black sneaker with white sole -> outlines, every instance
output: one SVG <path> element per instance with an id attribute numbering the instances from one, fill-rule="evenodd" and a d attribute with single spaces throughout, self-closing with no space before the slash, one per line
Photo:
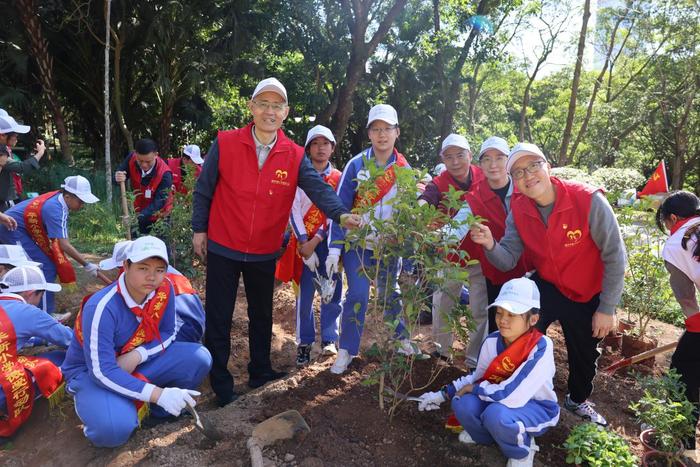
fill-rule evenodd
<path id="1" fill-rule="evenodd" d="M 297 353 L 296 364 L 297 367 L 302 367 L 307 366 L 310 362 L 310 356 L 312 348 L 312 345 L 299 345 L 297 349 Z"/>

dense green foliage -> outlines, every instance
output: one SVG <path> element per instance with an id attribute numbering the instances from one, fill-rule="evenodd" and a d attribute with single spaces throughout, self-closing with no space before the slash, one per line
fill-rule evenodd
<path id="1" fill-rule="evenodd" d="M 398 109 L 402 130 L 399 146 L 414 166 L 433 167 L 441 137 L 451 131 L 464 132 L 475 147 L 490 134 L 499 134 L 516 143 L 525 90 L 543 46 L 527 42 L 544 33 L 544 21 L 561 20 L 561 11 L 567 11 L 572 31 L 580 18 L 581 2 L 512 0 L 490 1 L 365 0 L 360 2 L 305 0 L 291 2 L 241 0 L 149 1 L 113 0 L 111 9 L 110 74 L 113 160 L 119 161 L 136 138 L 151 135 L 160 142 L 163 155 L 177 154 L 185 143 L 197 143 L 206 151 L 218 128 L 243 126 L 249 119 L 245 103 L 258 79 L 275 74 L 287 85 L 292 109 L 284 128 L 298 141 L 303 141 L 306 130 L 315 123 L 328 124 L 340 138 L 339 157 L 343 163 L 366 144 L 364 125 L 370 105 L 387 101 Z M 589 23 L 587 54 L 593 57 L 582 74 L 567 161 L 592 173 L 600 167 L 630 168 L 648 176 L 661 158 L 666 160 L 674 186 L 699 190 L 700 124 L 700 71 L 697 46 L 700 41 L 700 13 L 692 0 L 630 0 L 597 11 L 597 23 Z M 54 83 L 77 161 L 90 171 L 103 167 L 103 54 L 105 25 L 102 1 L 53 0 L 33 2 L 52 65 Z M 59 158 L 55 127 L 38 74 L 37 58 L 30 53 L 30 38 L 37 34 L 18 19 L 16 2 L 1 1 L 6 16 L 0 35 L 0 106 L 35 129 L 20 141 L 26 148 L 37 135 L 47 137 L 54 158 Z M 524 138 L 540 145 L 556 166 L 571 88 L 572 64 L 547 75 L 541 72 L 528 89 L 529 101 L 525 106 Z M 566 57 L 549 57 L 548 62 L 574 63 L 573 46 Z M 555 38 L 562 49 L 572 38 L 562 34 Z M 349 82 L 359 72 L 358 85 L 348 91 Z M 521 41 L 533 53 L 523 56 Z"/>

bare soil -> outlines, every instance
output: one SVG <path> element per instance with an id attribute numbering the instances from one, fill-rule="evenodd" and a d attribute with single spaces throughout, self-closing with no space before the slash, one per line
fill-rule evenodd
<path id="1" fill-rule="evenodd" d="M 288 377 L 253 391 L 248 389 L 246 366 L 248 361 L 247 324 L 244 289 L 240 286 L 231 338 L 232 354 L 229 367 L 234 375 L 237 390 L 245 395 L 225 408 L 218 408 L 206 381 L 198 406 L 199 411 L 225 434 L 223 441 L 213 442 L 194 429 L 191 417 L 182 417 L 174 422 L 137 430 L 126 445 L 116 449 L 95 448 L 85 439 L 71 401 L 65 401 L 59 411 L 50 412 L 45 400 L 38 401 L 31 419 L 0 451 L 0 464 L 14 466 L 59 465 L 165 465 L 180 466 L 221 465 L 250 466 L 246 442 L 255 425 L 271 416 L 289 409 L 296 409 L 304 416 L 312 431 L 305 438 L 282 442 L 265 449 L 266 465 L 318 467 L 335 465 L 430 466 L 471 465 L 476 466 L 504 465 L 506 460 L 495 446 L 465 446 L 442 427 L 449 412 L 448 404 L 440 411 L 418 412 L 415 403 L 408 402 L 401 405 L 392 420 L 379 406 L 377 386 L 362 384 L 379 364 L 364 355 L 354 360 L 346 374 L 337 377 L 328 371 L 333 359 L 319 359 L 315 348 L 316 361 L 300 371 L 295 368 L 295 300 L 291 287 L 281 284 L 274 293 L 275 321 L 272 347 L 273 367 L 291 372 Z M 626 406 L 640 396 L 639 389 L 632 377 L 621 371 L 615 376 L 597 375 L 593 397 L 597 408 L 609 421 L 611 428 L 624 436 L 637 454 L 641 455 L 641 446 L 638 440 L 639 428 Z M 565 454 L 561 447 L 570 430 L 580 419 L 562 409 L 560 424 L 537 440 L 540 450 L 535 462 L 537 466 L 564 466 Z M 435 371 L 441 371 L 429 387 L 439 387 L 463 373 L 462 366 L 428 360 L 414 363 L 414 382 L 426 382 Z M 555 342 L 555 356 L 558 370 L 554 386 L 561 401 L 566 393 L 567 366 L 561 330 L 555 325 L 550 328 L 549 335 Z M 682 330 L 660 322 L 650 324 L 650 333 L 662 345 L 678 338 Z M 69 310 L 75 311 L 82 295 L 99 288 L 93 285 L 59 299 Z M 364 349 L 374 341 L 382 327 L 378 317 L 370 317 L 365 332 Z M 602 368 L 620 358 L 619 353 L 604 352 L 598 366 Z M 665 371 L 671 358 L 669 353 L 657 359 L 656 373 Z M 417 340 L 427 340 L 431 328 L 421 327 Z"/>

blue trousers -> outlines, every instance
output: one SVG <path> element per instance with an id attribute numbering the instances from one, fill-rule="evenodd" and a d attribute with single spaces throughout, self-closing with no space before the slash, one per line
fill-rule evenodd
<path id="1" fill-rule="evenodd" d="M 342 258 L 348 284 L 342 307 L 341 333 L 339 347 L 348 351 L 349 355 L 358 355 L 369 297 L 370 279 L 366 274 L 371 274 L 377 264 L 372 251 L 355 249 L 347 251 Z M 408 337 L 405 327 L 399 316 L 402 310 L 398 280 L 401 262 L 397 259 L 389 262 L 381 261 L 376 287 L 379 305 L 384 307 L 384 320 L 391 322 L 398 320 L 395 329 L 395 337 L 399 338 Z"/>
<path id="2" fill-rule="evenodd" d="M 504 455 L 510 459 L 523 459 L 529 454 L 532 438 L 541 435 L 558 422 L 559 414 L 559 405 L 553 401 L 539 401 L 531 400 L 525 406 L 517 408 L 510 408 L 500 403 L 486 402 L 472 394 L 452 398 L 452 407 L 458 420 L 474 441 L 480 444 L 490 444 L 497 443 Z"/>
<path id="3" fill-rule="evenodd" d="M 313 305 L 315 290 L 313 281 L 316 275 L 304 264 L 299 287 L 300 291 L 296 301 L 297 325 L 296 334 L 297 344 L 306 345 L 312 344 L 315 340 L 316 332 Z M 341 312 L 340 300 L 342 293 L 342 279 L 336 273 L 333 278 L 336 282 L 335 292 L 330 303 L 320 305 L 320 321 L 322 342 L 337 342 L 338 338 L 339 319 Z M 322 242 L 316 247 L 315 252 L 319 260 L 318 274 L 326 278 L 325 263 L 328 253 L 328 248 L 326 242 Z"/>
<path id="4" fill-rule="evenodd" d="M 88 440 L 98 447 L 116 447 L 124 444 L 138 426 L 137 414 L 134 400 L 118 394 L 106 388 L 91 377 L 87 369 L 69 381 L 67 390 L 74 395 L 75 409 L 84 426 L 83 431 Z M 137 371 L 145 376 L 153 384 L 160 387 L 176 387 L 184 389 L 197 389 L 211 368 L 212 358 L 205 346 L 196 343 L 174 342 L 163 353 L 137 367 Z M 151 416 L 164 417 L 170 415 L 155 404 L 151 404 Z"/>

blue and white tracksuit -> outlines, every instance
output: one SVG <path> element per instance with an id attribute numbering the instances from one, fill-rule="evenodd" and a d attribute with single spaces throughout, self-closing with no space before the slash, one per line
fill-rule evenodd
<path id="1" fill-rule="evenodd" d="M 373 236 L 369 234 L 366 238 L 366 249 L 356 248 L 344 252 L 342 259 L 348 285 L 343 301 L 342 308 L 341 333 L 339 347 L 348 351 L 349 355 L 358 355 L 369 296 L 370 280 L 363 271 L 370 270 L 376 267 L 378 259 L 373 257 Z M 400 315 L 402 308 L 398 278 L 400 270 L 400 259 L 381 261 L 376 287 L 380 302 L 384 304 L 384 319 L 392 323 Z M 368 171 L 365 167 L 365 160 L 375 163 L 371 147 L 351 159 L 345 167 L 336 191 L 345 207 L 352 210 L 357 195 L 359 183 L 368 183 Z M 394 209 L 390 200 L 396 196 L 397 190 L 395 184 L 380 201 L 374 205 L 374 219 L 389 219 L 392 215 Z M 342 243 L 345 237 L 345 231 L 338 223 L 332 222 L 328 239 L 329 250 L 340 254 L 343 249 Z M 395 337 L 408 337 L 404 324 L 399 320 L 395 330 Z M 386 168 L 396 163 L 396 152 L 388 160 Z M 363 221 L 368 221 L 370 216 L 365 213 Z"/>
<path id="2" fill-rule="evenodd" d="M 19 295 L 11 293 L 5 293 L 0 296 L 13 298 L 16 300 L 1 300 L 0 305 L 5 311 L 13 326 L 16 335 L 18 351 L 25 347 L 32 338 L 37 338 L 50 344 L 62 347 L 68 347 L 73 337 L 73 331 L 60 323 L 43 311 L 33 305 L 29 304 Z M 46 358 L 59 367 L 65 356 L 65 350 L 57 350 L 36 356 Z M 5 412 L 6 404 L 4 391 L 0 390 L 0 414 Z M 35 393 L 37 397 L 42 396 L 35 384 Z"/>
<path id="3" fill-rule="evenodd" d="M 195 294 L 179 294 L 175 298 L 176 325 L 175 330 L 176 336 L 175 340 L 179 342 L 192 342 L 201 343 L 205 328 L 205 311 L 199 295 Z M 168 273 L 176 274 L 181 276 L 185 276 L 172 266 L 168 266 Z"/>
<path id="4" fill-rule="evenodd" d="M 76 411 L 84 426 L 84 434 L 95 446 L 112 447 L 124 444 L 138 425 L 137 413 L 133 400 L 148 401 L 155 387 L 176 387 L 186 389 L 197 389 L 211 367 L 211 354 L 199 343 L 175 342 L 175 300 L 169 300 L 159 325 L 160 337 L 137 347 L 143 363 L 137 366 L 136 371 L 149 379 L 148 384 L 119 368 L 116 356 L 139 326 L 139 320 L 130 308 L 139 306 L 128 294 L 122 273 L 117 281 L 94 294 L 84 305 L 81 320 L 83 335 L 83 346 L 76 338 L 72 340 L 62 367 L 68 390 L 74 397 Z M 166 417 L 168 413 L 155 404 L 151 404 L 151 416 Z M 153 291 L 141 306 L 146 305 L 153 296 Z"/>
<path id="5" fill-rule="evenodd" d="M 496 384 L 485 381 L 475 385 L 472 392 L 452 399 L 452 407 L 459 422 L 475 442 L 482 444 L 497 443 L 505 456 L 512 459 L 521 459 L 527 456 L 535 437 L 540 435 L 557 424 L 559 417 L 559 406 L 553 388 L 553 379 L 555 372 L 552 341 L 547 336 L 542 336 L 527 358 L 508 379 Z M 489 335 L 483 343 L 475 372 L 451 382 L 448 386 L 448 393 L 452 396 L 463 387 L 481 378 L 491 362 L 497 355 L 505 350 L 505 344 L 499 333 L 495 332 Z"/>
<path id="6" fill-rule="evenodd" d="M 298 345 L 308 345 L 314 343 L 316 335 L 313 302 L 315 292 L 314 279 L 316 275 L 304 263 L 299 286 L 299 293 L 296 303 L 296 340 Z M 336 283 L 335 291 L 329 304 L 321 304 L 320 313 L 321 338 L 322 342 L 337 342 L 338 338 L 339 319 L 341 312 L 340 302 L 342 291 L 342 280 L 338 274 L 334 274 L 333 279 Z M 308 241 L 308 235 L 304 223 L 304 217 L 313 204 L 303 190 L 297 188 L 290 216 L 290 224 L 296 237 L 301 242 Z M 328 252 L 328 246 L 326 242 L 328 222 L 324 225 L 314 234 L 322 240 L 314 249 L 319 261 L 318 274 L 323 277 L 328 277 L 324 267 Z M 329 176 L 333 166 L 329 163 L 327 167 L 320 175 L 324 177 Z"/>
<path id="7" fill-rule="evenodd" d="M 56 266 L 34 241 L 27 231 L 24 221 L 24 212 L 31 200 L 25 200 L 4 212 L 15 219 L 17 223 L 17 229 L 13 231 L 8 230 L 4 225 L 0 226 L 0 243 L 7 244 L 14 244 L 22 246 L 30 260 L 42 263 L 42 270 L 47 282 L 55 282 L 57 273 Z M 44 203 L 41 212 L 43 224 L 49 239 L 63 239 L 68 238 L 68 222 L 69 210 L 65 202 L 63 195 L 59 192 Z M 52 314 L 55 310 L 54 293 L 45 291 L 41 307 L 47 312 Z"/>

